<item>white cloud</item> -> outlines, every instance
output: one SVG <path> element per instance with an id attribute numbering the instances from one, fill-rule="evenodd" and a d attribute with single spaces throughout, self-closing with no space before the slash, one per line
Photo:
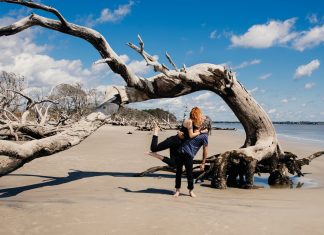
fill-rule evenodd
<path id="1" fill-rule="evenodd" d="M 312 28 L 308 31 L 306 31 L 302 32 L 300 36 L 294 40 L 293 46 L 296 50 L 303 51 L 308 48 L 312 48 L 319 45 L 319 44 L 324 43 L 324 25 L 320 26 L 317 26 L 313 28 Z"/>
<path id="2" fill-rule="evenodd" d="M 121 55 L 119 55 L 123 62 L 127 64 L 130 70 L 134 73 L 141 76 L 147 74 L 150 70 L 151 72 L 151 67 L 147 65 L 146 61 L 144 59 L 140 61 L 138 60 L 130 60 L 130 58 L 125 54 Z M 158 60 L 158 56 L 156 55 L 154 55 L 153 58 L 157 60 Z"/>
<path id="3" fill-rule="evenodd" d="M 309 89 L 313 88 L 316 84 L 314 83 L 306 83 L 305 85 L 305 89 Z"/>
<path id="4" fill-rule="evenodd" d="M 290 98 L 285 98 L 280 101 L 283 103 L 287 103 L 292 101 L 296 101 L 298 99 L 296 97 L 292 97 Z"/>
<path id="5" fill-rule="evenodd" d="M 320 61 L 318 59 L 314 59 L 316 60 L 312 60 L 310 63 L 303 65 L 299 66 L 296 70 L 295 73 L 294 78 L 297 79 L 304 76 L 311 76 L 314 70 L 318 69 L 320 65 Z"/>
<path id="6" fill-rule="evenodd" d="M 80 19 L 80 21 L 85 21 L 86 25 L 92 27 L 96 25 L 108 22 L 116 22 L 121 20 L 126 16 L 131 13 L 131 8 L 134 4 L 134 2 L 133 1 L 129 1 L 129 3 L 123 5 L 119 5 L 117 9 L 112 10 L 108 8 L 106 8 L 102 9 L 100 16 L 98 18 L 94 18 L 94 16 L 93 15 L 89 15 L 86 19 Z"/>
<path id="7" fill-rule="evenodd" d="M 272 114 L 277 112 L 277 110 L 275 109 L 270 109 L 268 112 L 268 114 Z"/>
<path id="8" fill-rule="evenodd" d="M 180 106 L 184 106 L 183 98 L 182 97 L 179 97 L 175 98 L 167 98 L 158 100 L 157 103 L 159 107 L 166 106 L 170 105 L 179 107 Z"/>
<path id="9" fill-rule="evenodd" d="M 259 77 L 257 78 L 260 80 L 266 80 L 273 75 L 271 74 L 273 73 L 268 73 L 263 75 L 262 75 Z"/>
<path id="10" fill-rule="evenodd" d="M 288 103 L 288 99 L 282 99 L 281 102 L 284 103 Z"/>
<path id="11" fill-rule="evenodd" d="M 227 110 L 226 106 L 224 105 L 222 105 L 216 109 L 216 112 L 226 112 Z"/>
<path id="12" fill-rule="evenodd" d="M 324 18 L 323 16 L 320 20 L 316 14 L 312 14 L 306 17 L 309 21 L 309 22 L 316 25 L 308 30 L 302 31 L 293 30 L 297 19 L 298 18 L 291 18 L 284 21 L 276 20 L 271 20 L 267 23 L 263 24 L 252 25 L 248 30 L 248 31 L 241 35 L 236 35 L 232 33 L 228 33 L 227 37 L 230 37 L 232 47 L 257 48 L 267 48 L 275 46 L 287 46 L 299 51 L 303 51 L 306 49 L 312 48 L 324 43 L 324 26 L 323 22 Z"/>
<path id="13" fill-rule="evenodd" d="M 254 88 L 250 90 L 247 91 L 252 94 L 253 93 L 254 93 L 260 89 L 257 87 Z"/>
<path id="14" fill-rule="evenodd" d="M 145 60 L 140 61 L 136 60 L 131 61 L 128 65 L 128 66 L 132 72 L 138 75 L 144 75 L 148 73 L 151 69 L 150 66 L 148 66 Z"/>
<path id="15" fill-rule="evenodd" d="M 28 82 L 28 86 L 32 87 L 53 86 L 63 82 L 69 83 L 82 82 L 84 83 L 88 81 L 90 74 L 95 79 L 100 74 L 104 76 L 107 73 L 102 73 L 105 66 L 105 72 L 108 72 L 107 66 L 100 65 L 95 67 L 88 68 L 84 68 L 80 60 L 67 60 L 63 59 L 57 60 L 45 54 L 49 52 L 50 48 L 48 45 L 38 45 L 33 42 L 33 39 L 38 36 L 38 30 L 32 29 L 28 29 L 18 34 L 8 37 L 7 40 L 0 40 L 0 71 L 4 71 L 16 73 L 26 77 Z M 10 24 L 16 21 L 16 19 L 9 17 L 0 18 L 0 25 L 2 26 Z"/>
<path id="16" fill-rule="evenodd" d="M 258 48 L 268 48 L 272 46 L 279 45 L 283 45 L 297 36 L 296 32 L 292 32 L 292 29 L 296 21 L 296 18 L 292 18 L 284 21 L 280 21 L 272 20 L 265 24 L 258 25 L 254 25 L 248 29 L 248 31 L 242 35 L 238 36 L 236 35 L 232 35 L 231 40 L 233 47 Z"/>
<path id="17" fill-rule="evenodd" d="M 324 116 L 324 112 L 321 112 L 320 115 Z"/>
<path id="18" fill-rule="evenodd" d="M 153 109 L 158 107 L 168 111 L 174 114 L 175 114 L 176 117 L 181 119 L 183 117 L 185 110 L 186 105 L 190 102 L 187 102 L 185 97 L 181 96 L 182 97 L 171 98 L 167 98 L 155 100 L 150 100 L 142 102 L 134 103 L 128 105 L 129 107 L 139 109 Z M 189 108 L 191 107 L 188 107 L 189 111 L 190 110 Z"/>
<path id="19" fill-rule="evenodd" d="M 250 61 L 245 61 L 238 65 L 239 66 L 234 66 L 233 69 L 239 69 L 247 67 L 253 65 L 260 64 L 261 62 L 261 60 L 259 59 L 254 59 Z"/>
<path id="20" fill-rule="evenodd" d="M 211 32 L 210 35 L 210 39 L 216 39 L 217 35 L 217 31 L 215 30 Z"/>
<path id="21" fill-rule="evenodd" d="M 72 84 L 78 82 L 83 83 L 85 86 L 94 87 L 106 82 L 108 77 L 115 79 L 117 78 L 112 72 L 106 64 L 93 65 L 89 67 L 85 67 L 79 59 L 72 60 L 62 59 L 57 59 L 45 54 L 48 54 L 51 48 L 47 45 L 38 45 L 33 42 L 33 39 L 38 36 L 38 32 L 33 29 L 29 29 L 7 38 L 11 40 L 0 40 L 0 71 L 4 70 L 4 71 L 16 73 L 26 77 L 29 87 L 51 87 L 61 83 L 68 83 Z M 130 60 L 128 56 L 124 55 L 121 55 L 122 60 L 127 63 L 132 71 L 140 75 L 143 75 L 149 71 L 149 68 L 144 61 Z M 0 25 L 8 25 L 16 20 L 13 18 L 8 17 L 4 18 L 0 18 Z M 117 83 L 125 83 L 119 76 Z"/>
<path id="22" fill-rule="evenodd" d="M 194 101 L 204 101 L 210 99 L 210 98 L 212 95 L 212 93 L 210 92 L 206 92 L 204 93 L 192 98 Z"/>
<path id="23" fill-rule="evenodd" d="M 129 62 L 130 59 L 128 55 L 124 54 L 118 56 L 121 58 L 122 62 L 126 63 Z"/>

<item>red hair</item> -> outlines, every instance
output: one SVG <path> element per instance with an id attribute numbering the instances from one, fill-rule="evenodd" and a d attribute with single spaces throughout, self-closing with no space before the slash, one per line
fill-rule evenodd
<path id="1" fill-rule="evenodd" d="M 190 113 L 190 118 L 195 126 L 200 127 L 203 121 L 202 119 L 203 115 L 201 109 L 197 107 L 196 107 L 192 108 L 192 109 Z"/>

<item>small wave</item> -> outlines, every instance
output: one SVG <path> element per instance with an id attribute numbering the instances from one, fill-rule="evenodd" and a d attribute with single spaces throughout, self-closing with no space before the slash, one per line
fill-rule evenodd
<path id="1" fill-rule="evenodd" d="M 288 139 L 294 139 L 298 141 L 304 141 L 313 142 L 320 143 L 324 143 L 324 141 L 322 140 L 315 139 L 311 138 L 302 137 L 290 135 L 279 133 L 277 133 L 277 135 Z"/>

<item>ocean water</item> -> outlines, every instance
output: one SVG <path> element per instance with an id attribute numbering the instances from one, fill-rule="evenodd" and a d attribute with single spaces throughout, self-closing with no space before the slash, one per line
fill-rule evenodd
<path id="1" fill-rule="evenodd" d="M 300 141 L 305 141 L 311 143 L 322 145 L 324 146 L 324 125 L 298 124 L 274 124 L 279 140 L 281 138 L 286 138 L 291 140 Z M 244 132 L 244 130 L 243 126 L 239 123 L 214 123 L 213 125 L 214 127 L 229 128 L 236 128 L 239 132 Z"/>

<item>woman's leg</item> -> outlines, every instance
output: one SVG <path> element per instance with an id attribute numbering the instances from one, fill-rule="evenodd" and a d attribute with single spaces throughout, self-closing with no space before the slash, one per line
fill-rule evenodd
<path id="1" fill-rule="evenodd" d="M 158 159 L 162 161 L 164 161 L 164 158 L 167 158 L 165 157 L 164 156 L 159 154 L 155 152 L 147 152 L 147 154 Z"/>
<path id="2" fill-rule="evenodd" d="M 152 138 L 150 149 L 153 153 L 148 153 L 149 155 L 159 159 L 160 160 L 172 167 L 176 167 L 175 159 L 176 154 L 177 156 L 177 151 L 179 144 L 179 139 L 177 135 L 173 136 L 170 137 L 160 143 L 158 143 L 158 136 L 159 128 L 155 126 L 154 131 Z M 166 157 L 163 156 L 155 153 L 156 152 L 164 150 L 169 148 L 170 150 L 170 158 Z"/>
<path id="3" fill-rule="evenodd" d="M 155 152 L 148 152 L 147 154 L 160 160 L 172 167 L 176 167 L 174 166 L 176 165 L 174 159 L 169 158 L 159 154 Z"/>
<path id="4" fill-rule="evenodd" d="M 174 159 L 166 157 L 163 157 L 162 161 L 171 167 L 174 167 L 172 168 L 176 167 L 176 164 Z"/>
<path id="5" fill-rule="evenodd" d="M 158 142 L 158 137 L 157 135 L 153 135 L 152 138 L 150 149 L 152 152 L 156 152 L 176 147 L 179 143 L 178 135 L 172 136 L 159 143 Z"/>

